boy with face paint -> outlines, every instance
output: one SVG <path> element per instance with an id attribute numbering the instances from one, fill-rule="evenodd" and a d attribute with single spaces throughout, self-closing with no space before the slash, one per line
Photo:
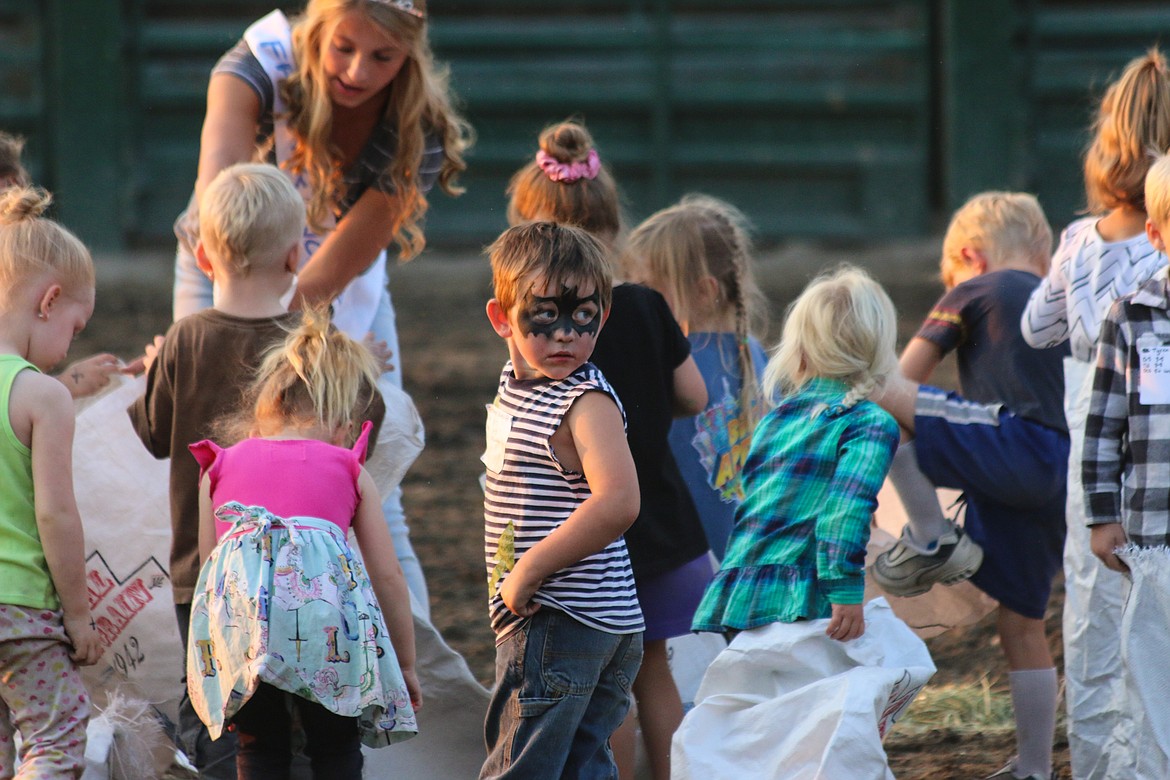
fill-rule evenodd
<path id="1" fill-rule="evenodd" d="M 491 623 L 497 637 L 497 679 L 484 727 L 488 753 L 480 778 L 538 778 L 568 776 L 613 776 L 616 772 L 607 740 L 630 708 L 629 685 L 641 662 L 643 622 L 623 533 L 639 514 L 639 484 L 625 435 L 624 414 L 615 392 L 589 359 L 608 313 L 613 289 L 602 245 L 583 230 L 544 221 L 509 228 L 489 249 L 495 296 L 487 304 L 488 319 L 510 350 L 494 403 L 488 406 L 485 505 L 485 550 Z"/>

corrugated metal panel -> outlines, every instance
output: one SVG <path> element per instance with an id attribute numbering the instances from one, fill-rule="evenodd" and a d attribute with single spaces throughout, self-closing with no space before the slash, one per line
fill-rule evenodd
<path id="1" fill-rule="evenodd" d="M 26 148 L 26 164 L 36 180 L 43 181 L 46 175 L 44 140 L 46 132 L 44 27 L 42 3 L 28 0 L 0 0 L 0 129 L 26 137 L 29 142 Z"/>
<path id="2" fill-rule="evenodd" d="M 720 4 L 683 2 L 568 4 L 550 9 L 546 3 L 497 3 L 489 15 L 479 4 L 453 3 L 433 22 L 435 49 L 452 63 L 454 82 L 481 137 L 472 159 L 468 195 L 456 202 L 437 200 L 428 235 L 480 241 L 503 226 L 503 192 L 508 176 L 529 158 L 541 127 L 572 114 L 584 117 L 624 191 L 634 220 L 697 188 L 741 204 L 767 239 L 804 235 L 856 236 L 910 234 L 926 229 L 930 210 L 930 19 L 926 2 L 725 2 Z"/>
<path id="3" fill-rule="evenodd" d="M 1028 100 L 1034 130 L 1028 157 L 1032 167 L 1030 180 L 1054 225 L 1063 226 L 1085 207 L 1081 154 L 1090 139 L 1088 129 L 1096 104 L 1107 85 L 1119 76 L 1126 63 L 1145 52 L 1151 45 L 1160 44 L 1170 54 L 1170 6 L 1160 3 L 1048 1 L 1033 3 L 1030 17 L 1031 71 Z"/>

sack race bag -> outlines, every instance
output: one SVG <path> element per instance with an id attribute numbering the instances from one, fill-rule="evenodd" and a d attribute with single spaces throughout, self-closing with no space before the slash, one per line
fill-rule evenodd
<path id="1" fill-rule="evenodd" d="M 171 540 L 168 461 L 158 461 L 142 446 L 125 409 L 145 391 L 145 379 L 114 378 L 111 389 L 81 406 L 76 421 L 73 455 L 73 469 L 76 498 L 84 529 L 90 610 L 106 650 L 99 664 L 81 668 L 83 680 L 96 706 L 101 709 L 114 691 L 149 702 L 171 722 L 177 722 L 184 662 L 174 608 L 168 565 Z"/>
<path id="2" fill-rule="evenodd" d="M 674 780 L 759 777 L 792 780 L 893 780 L 882 744 L 883 737 L 936 670 L 925 644 L 893 612 L 883 599 L 865 605 L 866 630 L 862 638 L 842 643 L 825 636 L 829 619 L 773 624 L 740 633 L 709 667 L 698 692 L 695 707 L 685 717 L 672 742 L 671 767 Z"/>
<path id="3" fill-rule="evenodd" d="M 1133 722 L 1120 721 L 1114 731 L 1109 762 L 1109 777 L 1132 777 L 1141 780 L 1170 777 L 1170 709 L 1165 705 L 1170 699 L 1170 674 L 1166 662 L 1166 650 L 1170 640 L 1170 547 L 1141 548 L 1130 544 L 1116 553 L 1129 566 L 1132 584 L 1122 617 L 1120 649 L 1127 699 L 1137 704 L 1127 709 Z"/>

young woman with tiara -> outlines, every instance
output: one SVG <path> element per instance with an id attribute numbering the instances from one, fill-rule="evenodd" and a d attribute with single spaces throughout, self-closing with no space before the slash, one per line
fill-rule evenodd
<path id="1" fill-rule="evenodd" d="M 1100 326 L 1115 299 L 1136 291 L 1139 286 L 1166 266 L 1166 256 L 1151 245 L 1146 232 L 1145 178 L 1154 158 L 1150 152 L 1170 152 L 1170 69 L 1162 52 L 1154 49 L 1131 61 L 1105 92 L 1092 127 L 1093 139 L 1085 154 L 1083 168 L 1089 215 L 1073 221 L 1062 233 L 1047 276 L 1029 298 L 1021 322 L 1023 338 L 1034 348 L 1050 348 L 1068 341 L 1072 355 L 1065 358 L 1065 414 L 1071 440 L 1066 511 L 1067 533 L 1064 551 L 1065 594 L 1063 618 L 1065 682 L 1070 758 L 1074 776 L 1085 780 L 1130 774 L 1135 760 L 1129 737 L 1132 729 L 1123 686 L 1117 639 L 1128 585 L 1123 576 L 1106 568 L 1092 553 L 1082 485 L 1080 460 Z"/>
<path id="2" fill-rule="evenodd" d="M 743 492 L 740 474 L 755 425 L 766 409 L 760 393 L 760 381 L 767 358 L 755 334 L 766 329 L 767 303 L 754 277 L 747 217 L 730 203 L 709 196 L 691 193 L 676 204 L 650 216 L 631 232 L 623 257 L 623 274 L 662 293 L 691 344 L 691 352 L 707 385 L 708 404 L 705 410 L 694 418 L 676 419 L 670 434 L 671 449 L 696 504 L 713 554 L 721 560 Z"/>
<path id="3" fill-rule="evenodd" d="M 669 429 L 675 416 L 691 416 L 705 408 L 707 391 L 686 339 L 662 296 L 641 284 L 615 284 L 611 312 L 591 358 L 617 392 L 627 416 L 627 434 L 639 481 L 642 511 L 625 535 L 646 626 L 643 663 L 633 684 L 638 716 L 655 780 L 669 777 L 670 740 L 683 715 L 683 706 L 668 663 L 666 639 L 688 634 L 693 611 L 713 573 L 700 518 L 669 447 Z M 564 121 L 542 131 L 536 157 L 514 175 L 509 186 L 508 218 L 511 223 L 540 219 L 571 224 L 588 230 L 613 252 L 620 239 L 622 223 L 618 188 L 587 130 L 579 121 Z M 629 719 L 612 741 L 621 777 L 633 777 L 635 723 Z"/>
<path id="4" fill-rule="evenodd" d="M 383 351 L 390 380 L 402 386 L 395 316 L 387 288 L 386 247 L 396 243 L 402 260 L 416 256 L 424 246 L 422 219 L 427 207 L 426 193 L 437 183 L 447 194 L 459 194 L 454 178 L 466 167 L 462 157 L 471 139 L 471 128 L 454 109 L 445 71 L 435 66 L 427 36 L 426 0 L 310 0 L 303 15 L 290 22 L 277 10 L 253 24 L 212 70 L 202 132 L 198 176 L 190 205 L 175 225 L 180 241 L 176 263 L 174 315 L 177 319 L 211 305 L 214 290 L 195 264 L 199 198 L 216 174 L 227 166 L 254 158 L 259 138 L 267 158 L 287 172 L 304 196 L 309 227 L 302 242 L 300 271 L 292 306 L 334 304 L 334 324 L 357 339 L 367 338 Z M 425 610 L 428 600 L 423 576 L 409 541 L 398 490 L 387 496 L 385 510 L 414 595 Z"/>

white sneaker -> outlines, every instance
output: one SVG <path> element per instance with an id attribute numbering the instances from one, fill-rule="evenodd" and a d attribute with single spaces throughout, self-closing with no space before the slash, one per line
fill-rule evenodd
<path id="1" fill-rule="evenodd" d="M 879 555 L 872 567 L 871 572 L 874 580 L 891 595 L 903 597 L 915 596 L 927 592 L 935 583 L 952 584 L 968 579 L 979 569 L 983 559 L 983 549 L 974 542 L 957 526 L 952 526 L 952 530 L 937 541 L 935 552 L 928 554 L 919 552 L 907 545 L 902 538 L 889 550 Z"/>

